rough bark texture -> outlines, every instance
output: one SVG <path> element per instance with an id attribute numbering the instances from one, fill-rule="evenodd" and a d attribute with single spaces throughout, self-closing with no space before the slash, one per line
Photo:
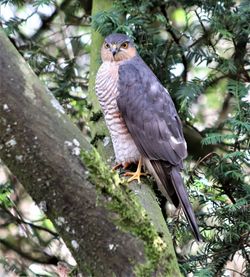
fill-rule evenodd
<path id="1" fill-rule="evenodd" d="M 0 35 L 0 129 L 1 136 L 0 141 L 0 157 L 9 168 L 18 178 L 32 197 L 38 203 L 46 203 L 46 213 L 56 226 L 60 234 L 73 253 L 81 269 L 86 275 L 91 272 L 98 276 L 110 276 L 115 273 L 119 276 L 128 276 L 132 274 L 133 269 L 131 261 L 137 263 L 143 260 L 143 249 L 142 242 L 130 235 L 122 232 L 112 223 L 112 214 L 103 207 L 105 200 L 99 197 L 99 205 L 96 207 L 96 196 L 95 187 L 87 181 L 85 168 L 78 157 L 72 153 L 77 152 L 78 142 L 83 149 L 90 149 L 79 130 L 73 125 L 65 114 L 61 111 L 57 102 L 43 87 L 37 78 L 24 62 L 1 30 Z M 110 245 L 120 245 L 114 251 L 110 251 Z"/>
<path id="2" fill-rule="evenodd" d="M 73 125 L 52 95 L 46 91 L 40 82 L 7 38 L 2 30 L 0 32 L 0 157 L 9 168 L 17 177 L 37 204 L 41 203 L 47 215 L 53 222 L 75 258 L 84 276 L 134 276 L 135 272 L 147 272 L 140 269 L 140 263 L 151 265 L 151 258 L 154 265 L 160 265 L 152 275 L 152 267 L 148 271 L 150 276 L 157 276 L 159 271 L 165 276 L 180 276 L 170 237 L 166 241 L 166 255 L 156 255 L 159 247 L 149 245 L 147 241 L 147 233 L 153 234 L 153 242 L 157 243 L 157 238 L 152 230 L 142 230 L 140 236 L 132 235 L 138 233 L 134 232 L 124 231 L 114 223 L 118 216 L 107 208 L 108 198 L 102 195 L 98 195 L 98 206 L 96 200 L 96 190 L 94 185 L 88 181 L 88 164 L 84 165 L 78 154 L 80 147 L 87 151 L 92 148 L 82 136 L 81 132 Z M 158 264 L 157 257 L 161 258 Z"/>

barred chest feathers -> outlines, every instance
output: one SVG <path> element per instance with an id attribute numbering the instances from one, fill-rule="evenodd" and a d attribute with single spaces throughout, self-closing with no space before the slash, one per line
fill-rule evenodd
<path id="1" fill-rule="evenodd" d="M 125 166 L 125 163 L 136 162 L 139 160 L 140 156 L 139 152 L 132 138 L 120 113 L 118 108 L 116 99 L 119 94 L 118 89 L 118 76 L 119 62 L 109 62 L 105 61 L 100 67 L 97 74 L 95 87 L 97 96 L 103 112 L 106 123 L 110 133 L 114 149 L 116 160 L 117 163 L 121 163 Z"/>

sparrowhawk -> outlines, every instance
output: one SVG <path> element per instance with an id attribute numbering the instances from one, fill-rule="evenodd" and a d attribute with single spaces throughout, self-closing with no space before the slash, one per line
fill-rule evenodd
<path id="1" fill-rule="evenodd" d="M 173 203 L 176 207 L 181 206 L 197 240 L 201 240 L 195 217 L 180 173 L 183 167 L 183 160 L 187 155 L 186 143 L 183 134 L 182 125 L 172 100 L 168 92 L 163 86 L 148 66 L 144 62 L 137 52 L 133 42 L 129 37 L 123 34 L 111 34 L 105 38 L 101 51 L 102 64 L 98 71 L 96 79 L 96 93 L 103 111 L 106 123 L 110 133 L 117 163 L 125 167 L 131 163 L 138 162 L 138 166 L 137 170 L 128 181 L 140 178 L 142 164 L 155 178 L 158 186 L 163 195 Z"/>

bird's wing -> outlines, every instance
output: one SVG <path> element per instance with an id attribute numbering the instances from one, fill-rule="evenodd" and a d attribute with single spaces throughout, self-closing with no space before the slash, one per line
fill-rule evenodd
<path id="1" fill-rule="evenodd" d="M 187 156 L 186 143 L 183 135 L 181 123 L 173 103 L 171 97 L 152 72 L 139 57 L 122 63 L 119 68 L 118 91 L 117 104 L 122 116 L 133 139 L 141 154 L 144 156 L 144 160 L 147 167 L 155 177 L 159 188 L 166 197 L 170 199 L 177 208 L 180 203 L 197 240 L 201 240 L 197 224 L 195 218 L 180 172 L 180 167 L 182 167 L 182 160 Z"/>
<path id="2" fill-rule="evenodd" d="M 141 154 L 151 160 L 162 160 L 174 165 L 179 165 L 187 154 L 185 141 L 183 135 L 181 123 L 171 98 L 166 90 L 152 72 L 142 60 L 136 58 L 122 64 L 119 69 L 118 89 L 119 93 L 117 100 L 118 107 L 130 133 L 134 140 Z"/>

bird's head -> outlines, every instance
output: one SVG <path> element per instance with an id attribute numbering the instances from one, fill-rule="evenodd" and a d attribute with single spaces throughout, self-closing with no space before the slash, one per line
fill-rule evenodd
<path id="1" fill-rule="evenodd" d="M 136 49 L 133 42 L 127 35 L 123 34 L 115 33 L 117 34 L 111 34 L 105 38 L 101 51 L 101 56 L 103 61 L 118 61 L 127 60 L 132 58 L 137 55 L 136 54 Z"/>

